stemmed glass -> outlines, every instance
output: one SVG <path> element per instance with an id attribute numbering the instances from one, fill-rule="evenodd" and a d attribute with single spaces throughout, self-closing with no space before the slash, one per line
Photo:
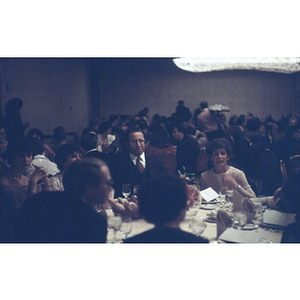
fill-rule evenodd
<path id="1" fill-rule="evenodd" d="M 256 230 L 254 231 L 258 232 L 258 228 L 262 222 L 263 220 L 263 211 L 261 210 L 254 210 L 253 215 L 252 221 Z"/>
<path id="2" fill-rule="evenodd" d="M 114 243 L 115 243 L 117 239 L 116 238 L 116 233 L 119 229 L 120 230 L 122 224 L 122 220 L 121 216 L 117 215 L 109 215 L 107 218 L 107 224 L 108 228 L 112 230 L 113 232 L 113 238 L 111 242 Z"/>
<path id="3" fill-rule="evenodd" d="M 190 224 L 189 224 L 193 232 L 196 236 L 200 236 L 205 230 L 207 226 L 207 225 L 204 218 L 202 217 L 195 217 Z"/>
<path id="4" fill-rule="evenodd" d="M 127 199 L 131 194 L 131 185 L 129 184 L 123 184 L 122 187 L 122 193 L 126 200 L 127 200 Z"/>
<path id="5" fill-rule="evenodd" d="M 247 213 L 242 211 L 236 211 L 235 213 L 234 211 L 233 222 L 233 226 L 240 230 L 241 230 L 241 229 L 247 222 Z"/>
<path id="6" fill-rule="evenodd" d="M 128 217 L 122 219 L 122 224 L 120 230 L 120 231 L 123 235 L 123 239 L 125 240 L 130 232 L 131 232 L 132 228 L 132 219 Z"/>

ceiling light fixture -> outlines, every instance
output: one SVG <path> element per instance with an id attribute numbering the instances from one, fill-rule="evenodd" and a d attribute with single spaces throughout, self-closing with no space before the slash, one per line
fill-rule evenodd
<path id="1" fill-rule="evenodd" d="M 204 57 L 202 58 L 177 58 L 173 59 L 174 64 L 181 69 L 186 71 L 199 73 L 203 72 L 207 72 L 229 70 L 255 70 L 271 72 L 275 72 L 289 74 L 300 71 L 300 57 L 241 57 L 237 58 L 233 57 Z"/>

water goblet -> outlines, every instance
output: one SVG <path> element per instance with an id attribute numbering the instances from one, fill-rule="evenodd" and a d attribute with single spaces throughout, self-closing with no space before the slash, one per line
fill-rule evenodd
<path id="1" fill-rule="evenodd" d="M 127 200 L 127 199 L 131 194 L 131 185 L 129 184 L 123 184 L 122 187 L 122 193 L 126 200 Z"/>
<path id="2" fill-rule="evenodd" d="M 252 221 L 254 225 L 256 233 L 257 231 L 258 233 L 258 229 L 263 220 L 263 214 L 262 210 L 254 210 L 253 215 Z"/>
<path id="3" fill-rule="evenodd" d="M 242 230 L 241 229 L 247 222 L 247 213 L 242 211 L 236 211 L 235 213 L 234 211 L 233 222 L 233 226 L 237 228 L 238 230 Z"/>
<path id="4" fill-rule="evenodd" d="M 116 234 L 118 230 L 120 230 L 122 224 L 122 220 L 121 216 L 117 215 L 109 215 L 107 218 L 107 225 L 109 229 L 113 231 L 113 238 L 111 242 L 114 243 L 115 243 L 117 239 L 116 238 Z"/>
<path id="5" fill-rule="evenodd" d="M 124 217 L 122 220 L 122 224 L 120 230 L 120 231 L 123 235 L 123 239 L 125 240 L 130 232 L 131 232 L 132 228 L 132 219 L 128 217 Z"/>
<path id="6" fill-rule="evenodd" d="M 190 224 L 190 226 L 193 232 L 196 236 L 200 236 L 205 230 L 207 226 L 207 225 L 204 218 L 202 217 L 195 217 Z"/>

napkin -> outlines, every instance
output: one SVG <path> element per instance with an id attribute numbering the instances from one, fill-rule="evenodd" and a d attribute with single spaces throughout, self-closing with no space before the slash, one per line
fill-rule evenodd
<path id="1" fill-rule="evenodd" d="M 233 212 L 238 211 L 244 210 L 243 209 L 243 198 L 244 198 L 241 194 L 234 190 L 233 193 L 233 200 L 232 198 L 233 206 Z"/>
<path id="2" fill-rule="evenodd" d="M 244 198 L 242 203 L 243 209 L 241 209 L 247 213 L 247 223 L 251 223 L 252 221 L 252 214 L 255 209 L 255 205 L 254 204 L 250 199 L 246 198 Z"/>
<path id="3" fill-rule="evenodd" d="M 233 222 L 231 218 L 225 210 L 220 209 L 217 214 L 217 222 L 216 220 L 217 226 L 217 239 L 227 228 L 231 227 Z"/>

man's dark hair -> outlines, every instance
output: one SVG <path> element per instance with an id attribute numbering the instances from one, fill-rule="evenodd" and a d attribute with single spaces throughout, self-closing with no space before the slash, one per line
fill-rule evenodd
<path id="1" fill-rule="evenodd" d="M 178 218 L 182 210 L 186 207 L 188 194 L 187 193 L 186 183 L 182 179 L 174 175 L 167 174 L 151 178 L 150 178 L 144 182 L 144 184 L 140 187 L 138 196 L 140 212 L 147 221 L 158 226 L 174 221 Z"/>

